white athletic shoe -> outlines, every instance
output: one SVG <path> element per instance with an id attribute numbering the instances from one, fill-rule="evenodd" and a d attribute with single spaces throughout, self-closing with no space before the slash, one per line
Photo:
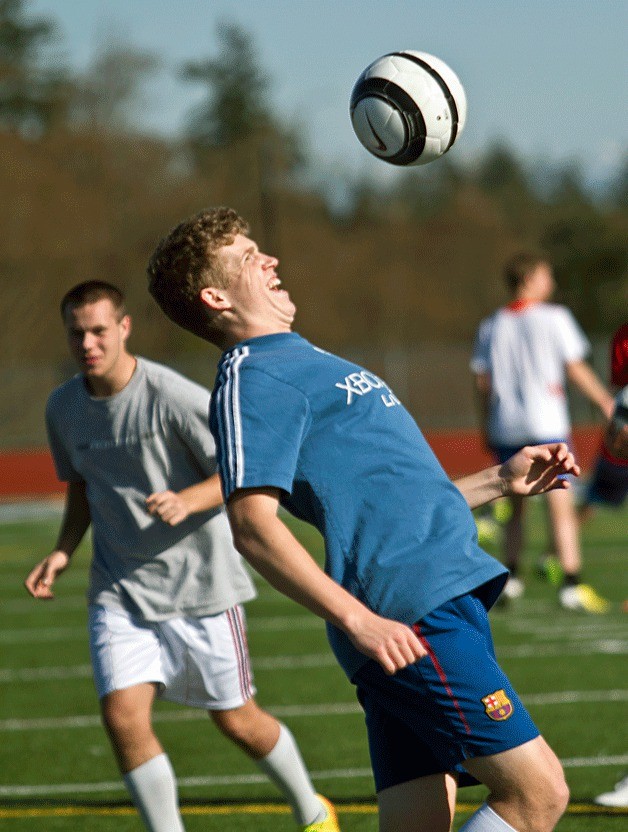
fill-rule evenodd
<path id="1" fill-rule="evenodd" d="M 612 791 L 601 794 L 594 798 L 594 803 L 604 806 L 611 807 L 628 807 L 628 775 L 619 781 Z"/>
<path id="2" fill-rule="evenodd" d="M 502 591 L 502 595 L 509 600 L 514 600 L 519 598 L 524 594 L 525 586 L 522 580 L 516 577 L 509 577 Z"/>
<path id="3" fill-rule="evenodd" d="M 609 601 L 600 596 L 592 587 L 586 584 L 579 584 L 575 586 L 566 586 L 561 588 L 558 593 L 560 606 L 565 609 L 596 614 L 603 614 L 609 611 L 611 605 Z"/>

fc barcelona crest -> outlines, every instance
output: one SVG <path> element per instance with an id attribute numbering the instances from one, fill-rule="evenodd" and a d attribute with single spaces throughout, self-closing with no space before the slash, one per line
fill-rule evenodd
<path id="1" fill-rule="evenodd" d="M 513 714 L 513 705 L 502 689 L 501 689 L 481 699 L 485 707 L 486 714 L 493 720 L 499 721 L 508 719 Z"/>

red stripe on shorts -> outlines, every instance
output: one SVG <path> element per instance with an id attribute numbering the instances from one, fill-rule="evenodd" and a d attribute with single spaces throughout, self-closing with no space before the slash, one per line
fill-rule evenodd
<path id="1" fill-rule="evenodd" d="M 253 695 L 253 680 L 251 668 L 250 657 L 246 628 L 242 606 L 239 605 L 234 608 L 238 622 L 238 630 L 241 640 L 244 660 L 243 663 L 243 669 L 246 679 L 246 689 L 249 698 Z"/>
<path id="2" fill-rule="evenodd" d="M 415 624 L 412 628 L 422 644 L 427 651 L 430 658 L 444 687 L 454 706 L 464 727 L 467 734 L 471 735 L 472 732 L 468 722 L 454 694 L 448 681 L 447 676 L 426 637 L 421 634 L 421 629 L 419 624 Z"/>
<path id="3" fill-rule="evenodd" d="M 240 682 L 240 688 L 243 698 L 247 701 L 252 695 L 251 676 L 248 649 L 241 612 L 237 606 L 226 611 L 229 624 L 236 652 L 239 678 Z"/>

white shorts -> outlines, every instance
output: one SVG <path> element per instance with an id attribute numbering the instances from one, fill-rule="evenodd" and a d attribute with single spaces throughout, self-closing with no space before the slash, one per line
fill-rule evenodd
<path id="1" fill-rule="evenodd" d="M 224 710 L 240 707 L 255 694 L 247 643 L 244 609 L 238 605 L 218 615 L 199 618 L 179 617 L 160 622 L 147 622 L 124 611 L 97 605 L 89 605 L 90 649 L 96 690 L 100 699 L 112 691 L 144 683 L 157 683 L 158 697 L 181 704 L 212 710 Z"/>

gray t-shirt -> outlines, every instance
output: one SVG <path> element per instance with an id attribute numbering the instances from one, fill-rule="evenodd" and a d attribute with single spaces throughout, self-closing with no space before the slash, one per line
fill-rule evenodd
<path id="1" fill-rule="evenodd" d="M 173 528 L 147 512 L 145 502 L 147 495 L 168 489 L 177 492 L 212 475 L 216 471 L 215 446 L 208 426 L 209 392 L 170 369 L 139 357 L 134 375 L 122 391 L 108 398 L 92 398 L 80 373 L 55 390 L 48 399 L 45 419 L 58 478 L 67 482 L 84 481 L 91 514 L 93 541 L 93 554 L 88 595 L 89 601 L 127 610 L 155 622 L 182 615 L 198 617 L 215 614 L 255 597 L 255 590 L 243 562 L 234 547 L 224 508 L 195 514 Z"/>

